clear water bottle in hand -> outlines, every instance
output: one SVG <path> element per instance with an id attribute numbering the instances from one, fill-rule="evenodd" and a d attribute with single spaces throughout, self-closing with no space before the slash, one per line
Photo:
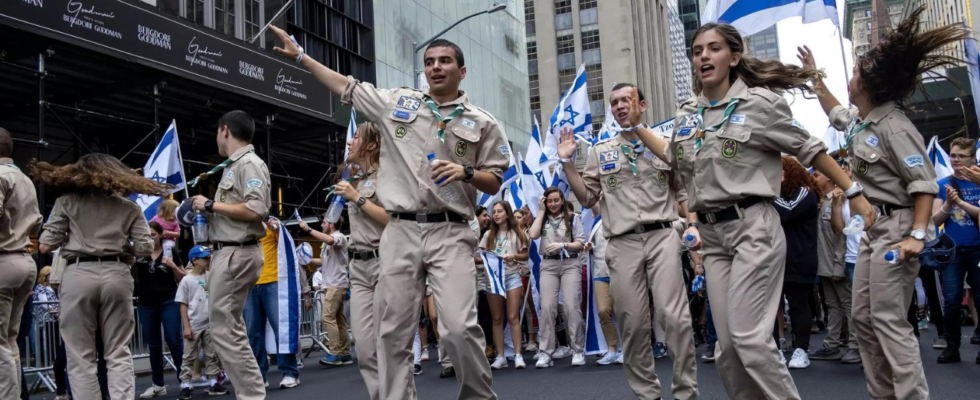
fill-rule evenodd
<path id="1" fill-rule="evenodd" d="M 884 255 L 885 260 L 891 264 L 894 265 L 899 263 L 900 255 L 900 249 L 896 248 L 891 250 Z"/>
<path id="2" fill-rule="evenodd" d="M 196 210 L 194 214 L 194 223 L 192 227 L 192 231 L 194 242 L 198 244 L 204 243 L 208 241 L 208 222 L 207 217 L 204 212 L 200 210 Z"/>
<path id="3" fill-rule="evenodd" d="M 865 227 L 865 222 L 864 218 L 860 215 L 853 215 L 850 219 L 847 225 L 843 230 L 843 234 L 848 235 L 854 235 L 859 234 L 863 232 Z"/>
<path id="4" fill-rule="evenodd" d="M 694 235 L 692 234 L 688 234 L 685 238 L 685 245 L 686 245 L 688 249 L 692 249 L 695 247 L 696 243 L 696 239 Z"/>
<path id="5" fill-rule="evenodd" d="M 438 192 L 440 197 L 447 203 L 453 203 L 459 200 L 459 194 L 454 187 L 450 185 L 438 187 Z M 429 153 L 427 156 L 431 168 L 435 168 L 438 160 L 434 153 Z M 442 178 L 435 182 L 436 185 L 440 185 L 445 182 L 447 178 Z"/>
<path id="6" fill-rule="evenodd" d="M 344 208 L 347 204 L 347 200 L 342 196 L 335 194 L 333 199 L 330 204 L 327 211 L 326 218 L 327 222 L 332 223 L 336 223 L 340 218 Z"/>

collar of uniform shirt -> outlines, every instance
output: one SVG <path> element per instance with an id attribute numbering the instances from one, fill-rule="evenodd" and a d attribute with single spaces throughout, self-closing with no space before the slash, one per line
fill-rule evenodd
<path id="1" fill-rule="evenodd" d="M 254 151 L 254 146 L 250 144 L 235 151 L 229 158 L 234 161 L 238 161 L 241 158 L 246 154 Z"/>
<path id="2" fill-rule="evenodd" d="M 428 97 L 432 99 L 438 107 L 443 107 L 454 106 L 460 104 L 462 104 L 467 111 L 471 111 L 471 105 L 468 99 L 468 96 L 463 90 L 458 91 L 459 95 L 456 99 L 445 103 L 440 103 L 427 91 L 424 92 L 424 97 Z"/>
<path id="3" fill-rule="evenodd" d="M 12 166 L 16 167 L 16 166 L 11 158 L 3 157 L 5 158 L 0 158 L 0 165 L 5 165 Z"/>
<path id="4" fill-rule="evenodd" d="M 731 99 L 736 98 L 744 101 L 747 98 L 748 88 L 746 84 L 739 77 L 732 85 L 728 91 L 725 98 L 715 103 L 715 106 L 724 105 L 726 106 Z M 713 108 L 710 103 L 710 101 L 702 94 L 698 94 L 698 105 L 707 108 Z"/>
<path id="5" fill-rule="evenodd" d="M 897 106 L 894 102 L 890 101 L 885 103 L 878 106 L 869 113 L 865 119 L 865 122 L 870 122 L 876 124 L 878 124 L 882 119 L 893 111 L 896 110 Z"/>

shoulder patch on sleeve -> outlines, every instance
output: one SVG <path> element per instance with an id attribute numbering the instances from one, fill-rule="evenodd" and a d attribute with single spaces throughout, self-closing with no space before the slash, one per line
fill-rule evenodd
<path id="1" fill-rule="evenodd" d="M 262 180 L 256 179 L 250 179 L 246 181 L 246 186 L 249 188 L 258 188 L 262 186 L 263 182 Z"/>
<path id="2" fill-rule="evenodd" d="M 905 158 L 904 157 L 904 162 L 908 168 L 912 168 L 918 166 L 924 166 L 924 159 L 922 155 L 916 154 L 915 155 L 911 155 Z"/>

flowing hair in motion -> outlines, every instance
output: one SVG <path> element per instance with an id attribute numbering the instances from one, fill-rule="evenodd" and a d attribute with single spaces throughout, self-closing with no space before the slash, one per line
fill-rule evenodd
<path id="1" fill-rule="evenodd" d="M 76 163 L 60 166 L 54 166 L 49 163 L 32 160 L 29 166 L 30 173 L 35 182 L 46 185 L 60 188 L 68 192 L 86 194 L 125 195 L 135 193 L 159 196 L 166 196 L 173 187 L 169 184 L 159 182 L 146 178 L 111 155 L 99 153 L 93 153 L 82 156 Z"/>

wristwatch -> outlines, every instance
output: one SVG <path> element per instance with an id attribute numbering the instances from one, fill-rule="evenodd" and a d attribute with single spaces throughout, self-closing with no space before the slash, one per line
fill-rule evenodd
<path id="1" fill-rule="evenodd" d="M 559 162 L 560 161 L 562 163 L 570 163 L 574 161 L 570 158 L 560 158 Z"/>
<path id="2" fill-rule="evenodd" d="M 916 229 L 911 232 L 910 237 L 911 237 L 916 240 L 920 241 L 924 241 L 925 237 L 926 239 L 926 234 L 925 230 L 920 229 Z"/>
<path id="3" fill-rule="evenodd" d="M 475 171 L 472 165 L 465 165 L 464 168 L 464 177 L 463 182 L 465 182 L 469 183 L 473 178 L 475 174 Z"/>
<path id="4" fill-rule="evenodd" d="M 213 200 L 208 200 L 204 203 L 204 207 L 207 212 L 213 212 L 213 208 L 214 202 Z"/>
<path id="5" fill-rule="evenodd" d="M 362 196 L 357 199 L 356 204 L 359 207 L 363 207 L 367 200 L 365 197 Z"/>
<path id="6" fill-rule="evenodd" d="M 690 228 L 699 228 L 699 222 L 688 222 L 687 227 Z"/>
<path id="7" fill-rule="evenodd" d="M 862 194 L 864 189 L 860 183 L 855 181 L 850 188 L 845 191 L 845 197 L 850 200 Z"/>

